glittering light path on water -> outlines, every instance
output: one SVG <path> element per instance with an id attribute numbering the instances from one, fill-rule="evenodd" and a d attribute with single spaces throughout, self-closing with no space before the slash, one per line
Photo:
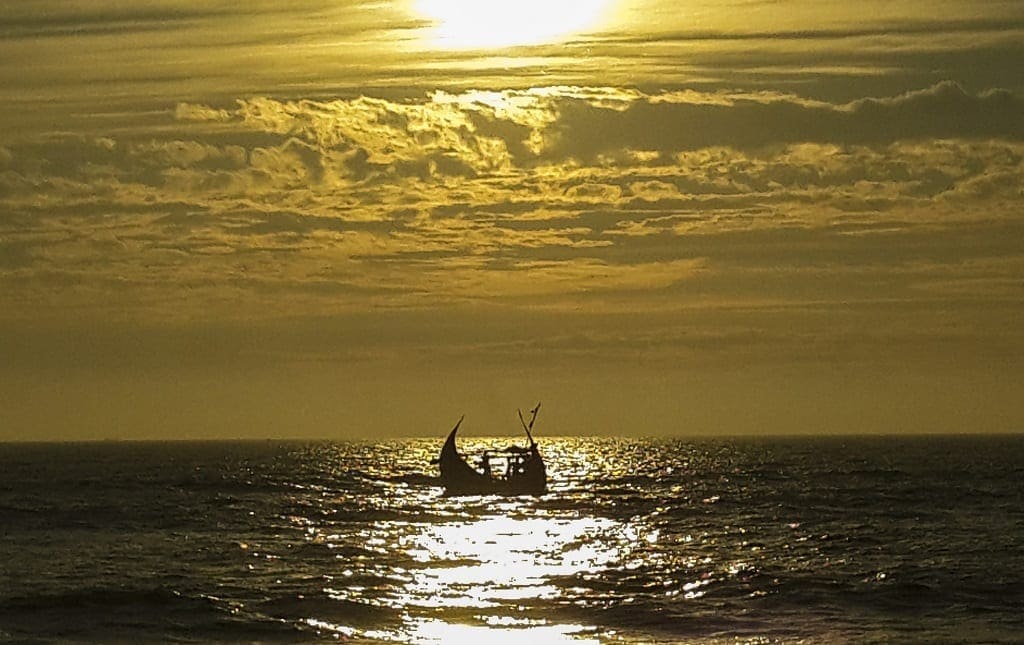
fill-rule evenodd
<path id="1" fill-rule="evenodd" d="M 528 609 L 533 603 L 558 601 L 562 591 L 551 583 L 554 578 L 578 575 L 615 564 L 632 537 L 629 530 L 613 521 L 590 518 L 563 519 L 514 516 L 524 510 L 521 503 L 478 499 L 471 503 L 487 503 L 499 514 L 436 524 L 385 522 L 371 529 L 367 543 L 383 550 L 396 550 L 411 562 L 392 571 L 404 583 L 380 595 L 368 595 L 366 587 L 358 585 L 328 589 L 330 596 L 338 600 L 366 603 L 399 611 L 407 623 L 397 632 L 377 631 L 363 632 L 363 637 L 421 642 L 464 642 L 469 638 L 484 637 L 490 642 L 515 641 L 531 634 L 546 642 L 568 639 L 578 643 L 582 635 L 595 629 L 591 626 L 552 623 L 545 619 L 531 618 Z M 478 624 L 454 624 L 435 617 L 441 609 L 446 613 L 472 610 L 471 619 Z M 346 634 L 347 628 L 317 621 L 317 626 Z M 357 574 L 350 569 L 343 571 L 343 579 Z M 464 507 L 464 503 L 455 501 L 453 507 Z"/>
<path id="2" fill-rule="evenodd" d="M 671 619 L 660 603 L 696 601 L 715 583 L 743 581 L 757 574 L 744 541 L 737 553 L 709 547 L 727 535 L 682 531 L 677 522 L 664 520 L 682 507 L 708 508 L 720 500 L 719 494 L 699 494 L 672 476 L 658 484 L 655 476 L 689 473 L 690 461 L 714 461 L 702 454 L 665 456 L 626 451 L 610 444 L 600 451 L 574 440 L 549 440 L 544 451 L 551 466 L 551 493 L 541 498 L 444 497 L 434 481 L 414 481 L 383 471 L 373 493 L 358 500 L 323 499 L 323 505 L 309 516 L 291 518 L 304 529 L 306 542 L 340 553 L 336 559 L 350 564 L 328 575 L 323 592 L 341 605 L 371 608 L 399 618 L 392 625 L 363 629 L 313 616 L 306 622 L 321 632 L 387 641 L 456 642 L 482 637 L 488 642 L 521 642 L 523 638 L 535 638 L 542 642 L 632 640 L 614 628 L 586 620 L 596 611 L 628 611 L 632 606 Z M 499 440 L 464 441 L 468 452 L 499 446 Z M 638 480 L 630 474 L 640 467 L 652 476 Z M 430 447 L 422 446 L 422 463 L 429 463 Z M 351 523 L 358 515 L 371 521 Z"/>
<path id="3" fill-rule="evenodd" d="M 363 529 L 359 539 L 378 554 L 403 561 L 387 574 L 397 582 L 386 590 L 346 582 L 360 573 L 348 567 L 327 591 L 336 600 L 388 608 L 401 614 L 404 623 L 395 630 L 363 630 L 361 637 L 418 642 L 465 642 L 482 637 L 487 642 L 521 642 L 526 636 L 544 642 L 589 642 L 601 631 L 593 625 L 558 622 L 534 615 L 537 605 L 557 605 L 565 600 L 564 581 L 585 578 L 610 567 L 639 567 L 644 565 L 637 544 L 657 541 L 657 531 L 633 522 L 624 522 L 545 504 L 544 498 L 442 497 L 439 490 L 426 491 L 400 483 L 389 494 L 375 501 L 382 507 L 421 506 L 433 510 L 423 520 L 383 520 Z M 343 550 L 354 536 L 308 527 L 308 541 Z M 342 635 L 352 635 L 352 629 L 311 618 L 310 625 Z M 454 615 L 464 622 L 452 622 L 438 616 Z M 567 482 L 555 480 L 552 486 L 565 488 Z M 581 598 L 574 602 L 583 609 L 588 602 Z M 615 632 L 603 631 L 605 638 Z"/>

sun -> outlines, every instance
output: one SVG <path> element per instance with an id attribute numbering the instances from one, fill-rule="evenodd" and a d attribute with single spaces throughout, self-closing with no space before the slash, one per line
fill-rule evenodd
<path id="1" fill-rule="evenodd" d="M 415 0 L 415 11 L 434 24 L 431 40 L 437 45 L 449 49 L 493 49 L 515 46 L 554 43 L 574 34 L 592 28 L 600 22 L 610 0 Z"/>

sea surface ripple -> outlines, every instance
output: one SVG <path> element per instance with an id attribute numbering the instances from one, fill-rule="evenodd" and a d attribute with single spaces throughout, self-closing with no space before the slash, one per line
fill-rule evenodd
<path id="1" fill-rule="evenodd" d="M 8 444 L 0 452 L 0 640 L 32 641 L 293 642 L 325 641 L 390 642 L 637 642 L 648 643 L 1017 642 L 1024 628 L 1024 436 L 660 440 L 581 438 L 539 438 L 549 472 L 549 493 L 539 498 L 444 497 L 432 462 L 442 441 L 421 439 L 373 443 L 265 442 Z M 464 438 L 459 447 L 468 453 L 508 444 L 509 439 Z"/>

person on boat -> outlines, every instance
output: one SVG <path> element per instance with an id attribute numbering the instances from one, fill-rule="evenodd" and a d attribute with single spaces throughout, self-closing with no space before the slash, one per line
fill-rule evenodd
<path id="1" fill-rule="evenodd" d="M 479 461 L 480 467 L 484 475 L 491 476 L 492 472 L 491 470 L 490 455 L 489 451 L 485 451 Z"/>
<path id="2" fill-rule="evenodd" d="M 510 459 L 509 466 L 509 477 L 515 477 L 525 475 L 530 468 L 533 457 L 531 452 L 524 450 L 514 454 Z"/>
<path id="3" fill-rule="evenodd" d="M 520 452 L 514 452 L 509 455 L 507 471 L 507 478 L 511 479 L 521 475 L 524 473 L 524 454 Z"/>

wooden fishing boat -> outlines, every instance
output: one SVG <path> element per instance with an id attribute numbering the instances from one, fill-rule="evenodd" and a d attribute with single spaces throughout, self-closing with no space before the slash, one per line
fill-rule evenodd
<path id="1" fill-rule="evenodd" d="M 487 450 L 476 460 L 480 467 L 474 467 L 460 454 L 456 446 L 456 436 L 464 417 L 459 420 L 449 434 L 438 459 L 442 483 L 446 495 L 543 495 L 546 491 L 546 467 L 531 433 L 540 405 L 533 408 L 530 423 L 526 423 L 520 411 L 519 417 L 529 441 L 529 447 L 512 446 L 503 450 Z"/>

